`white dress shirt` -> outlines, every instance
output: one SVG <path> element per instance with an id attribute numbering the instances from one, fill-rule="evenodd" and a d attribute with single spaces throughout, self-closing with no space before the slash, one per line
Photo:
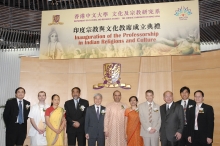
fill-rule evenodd
<path id="1" fill-rule="evenodd" d="M 18 99 L 17 97 L 18 109 L 19 107 L 20 102 L 18 101 L 21 101 L 22 109 L 22 113 L 23 119 L 24 121 L 23 109 L 24 109 L 23 106 L 23 99 Z M 19 113 L 18 114 L 16 123 L 18 123 L 18 119 Z"/>
<path id="2" fill-rule="evenodd" d="M 185 99 L 187 100 L 183 100 L 182 99 L 181 104 L 184 108 L 184 101 L 186 101 L 186 107 L 188 104 L 189 99 Z"/>
<path id="3" fill-rule="evenodd" d="M 197 111 L 197 103 L 195 107 L 196 107 L 195 110 L 195 121 L 194 130 L 198 130 L 198 125 L 196 124 L 198 124 L 197 120 L 198 120 L 199 109 L 201 108 L 202 104 L 202 102 L 199 106 L 198 104 L 199 108 Z"/>
<path id="4" fill-rule="evenodd" d="M 95 105 L 95 110 L 97 113 L 97 107 L 99 107 L 99 114 L 101 111 L 101 105 L 96 105 L 95 103 L 94 107 Z"/>

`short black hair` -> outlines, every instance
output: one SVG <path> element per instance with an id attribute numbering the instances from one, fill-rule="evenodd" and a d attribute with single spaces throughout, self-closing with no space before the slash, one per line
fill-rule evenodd
<path id="1" fill-rule="evenodd" d="M 133 97 L 134 99 L 135 97 L 135 99 L 138 103 L 138 98 L 135 96 L 131 96 L 129 99 L 129 103 Z"/>
<path id="2" fill-rule="evenodd" d="M 145 94 L 150 93 L 153 95 L 154 95 L 154 94 L 153 90 L 150 90 L 150 89 L 146 91 Z"/>
<path id="3" fill-rule="evenodd" d="M 197 92 L 198 92 L 202 94 L 202 97 L 204 97 L 204 92 L 200 90 L 198 90 L 194 92 L 194 97 Z"/>
<path id="4" fill-rule="evenodd" d="M 187 91 L 190 95 L 190 89 L 187 87 L 185 86 L 180 89 L 180 93 L 181 93 L 185 90 L 187 90 Z"/>
<path id="5" fill-rule="evenodd" d="M 24 91 L 24 95 L 26 93 L 25 89 L 23 87 L 19 87 L 15 90 L 15 94 L 17 94 L 18 90 L 22 89 Z"/>
<path id="6" fill-rule="evenodd" d="M 73 94 L 73 90 L 76 89 L 80 92 L 78 93 L 81 93 L 81 89 L 78 87 L 73 87 L 75 88 L 71 88 L 73 89 L 71 90 Z"/>

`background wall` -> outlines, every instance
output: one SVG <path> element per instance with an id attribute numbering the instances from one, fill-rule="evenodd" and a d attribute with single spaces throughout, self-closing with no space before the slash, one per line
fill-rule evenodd
<path id="1" fill-rule="evenodd" d="M 140 103 L 145 101 L 144 92 L 148 89 L 154 90 L 155 94 L 155 102 L 162 104 L 164 103 L 162 95 L 165 90 L 170 90 L 174 92 L 174 97 L 175 101 L 180 100 L 179 89 L 183 86 L 188 86 L 191 90 L 191 94 L 190 98 L 193 98 L 193 92 L 198 89 L 204 90 L 205 96 L 205 103 L 212 105 L 214 107 L 215 117 L 215 123 L 214 142 L 213 146 L 217 146 L 220 144 L 220 140 L 218 139 L 220 132 L 219 123 L 220 114 L 216 112 L 220 109 L 218 102 L 220 95 L 220 51 L 215 51 L 211 52 L 205 52 L 201 55 L 193 56 L 175 56 L 153 57 L 141 57 L 125 58 L 91 59 L 56 60 L 39 60 L 38 58 L 24 57 L 21 58 L 20 76 L 20 86 L 22 86 L 26 89 L 27 93 L 25 98 L 31 102 L 33 106 L 37 101 L 37 93 L 41 90 L 47 91 L 47 102 L 49 103 L 52 94 L 56 93 L 61 96 L 61 107 L 67 99 L 71 99 L 71 87 L 78 86 L 82 89 L 82 93 L 81 97 L 89 100 L 91 105 L 93 102 L 93 95 L 98 92 L 102 93 L 104 97 L 103 100 L 103 106 L 112 101 L 112 92 L 117 89 L 105 88 L 99 90 L 92 89 L 92 85 L 103 82 L 103 64 L 113 62 L 120 63 L 122 64 L 121 81 L 123 83 L 131 84 L 132 89 L 128 90 L 116 88 L 122 92 L 122 101 L 128 103 L 128 98 L 133 95 L 138 95 Z M 0 100 L 1 103 L 5 103 L 6 99 L 14 95 L 14 91 L 17 85 L 12 85 L 10 91 L 7 91 L 9 97 Z M 9 70 L 7 75 L 4 70 L 5 77 L 12 76 Z M 16 61 L 9 65 L 12 66 L 17 63 Z M 19 84 L 19 79 L 15 81 Z M 11 85 L 6 84 L 8 88 Z M 2 139 L 5 136 L 1 134 Z M 13 71 L 15 72 L 19 70 L 18 69 Z"/>

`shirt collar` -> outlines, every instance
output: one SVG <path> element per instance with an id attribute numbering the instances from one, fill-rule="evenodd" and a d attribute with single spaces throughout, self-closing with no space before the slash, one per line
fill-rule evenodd
<path id="1" fill-rule="evenodd" d="M 199 107 L 200 109 L 203 103 L 201 103 L 198 105 Z M 197 106 L 197 104 L 195 105 Z"/>
<path id="2" fill-rule="evenodd" d="M 153 102 L 148 102 L 147 100 L 148 106 L 150 103 L 152 107 L 153 106 Z"/>
<path id="3" fill-rule="evenodd" d="M 19 101 L 22 101 L 23 104 L 23 99 L 18 99 L 17 97 L 17 101 L 19 104 Z"/>
<path id="4" fill-rule="evenodd" d="M 94 104 L 96 110 L 98 106 L 100 110 L 101 106 L 102 105 L 98 105 Z"/>
<path id="5" fill-rule="evenodd" d="M 169 109 L 172 105 L 173 103 L 173 101 L 170 103 L 166 105 L 169 105 Z"/>

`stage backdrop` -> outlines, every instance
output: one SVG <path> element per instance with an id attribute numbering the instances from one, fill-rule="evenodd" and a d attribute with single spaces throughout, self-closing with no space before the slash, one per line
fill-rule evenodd
<path id="1" fill-rule="evenodd" d="M 68 10 L 42 11 L 41 41 L 40 48 L 40 59 L 57 59 L 80 58 L 92 58 L 115 57 L 146 56 L 175 55 L 179 55 L 200 54 L 199 20 L 198 0 L 194 0 L 188 1 L 166 3 L 145 4 L 137 5 L 116 6 L 106 7 L 100 7 Z"/>
<path id="2" fill-rule="evenodd" d="M 100 92 L 103 96 L 103 100 L 102 105 L 106 106 L 109 103 L 113 101 L 112 94 L 114 90 L 120 90 L 122 93 L 122 102 L 129 104 L 128 100 L 130 96 L 136 95 L 138 97 L 139 103 L 145 102 L 145 92 L 148 88 L 154 90 L 155 94 L 154 101 L 160 105 L 164 104 L 163 97 L 163 91 L 170 90 L 174 92 L 174 101 L 181 100 L 179 91 L 181 87 L 186 86 L 190 87 L 191 91 L 190 98 L 194 99 L 193 92 L 199 89 L 205 92 L 204 102 L 213 106 L 215 114 L 215 122 L 214 141 L 213 146 L 220 146 L 220 140 L 218 137 L 220 136 L 220 115 L 218 111 L 220 110 L 220 89 L 219 91 L 220 83 L 220 51 L 214 51 L 212 52 L 205 52 L 200 55 L 188 56 L 172 56 L 150 57 L 115 58 L 95 59 L 82 59 L 60 60 L 40 60 L 37 58 L 32 58 L 22 57 L 21 60 L 20 85 L 26 89 L 26 94 L 25 99 L 29 100 L 33 106 L 38 101 L 37 96 L 38 92 L 42 90 L 47 92 L 47 103 L 51 103 L 51 97 L 54 93 L 60 95 L 61 99 L 60 107 L 63 107 L 65 101 L 72 99 L 71 94 L 71 89 L 76 86 L 80 87 L 82 91 L 81 98 L 87 99 L 91 105 L 94 103 L 93 98 L 94 94 Z M 121 64 L 121 82 L 123 82 L 131 85 L 131 89 L 113 88 L 103 88 L 98 90 L 93 89 L 93 85 L 103 81 L 103 64 L 113 62 Z M 27 138 L 26 144 L 29 144 Z"/>

